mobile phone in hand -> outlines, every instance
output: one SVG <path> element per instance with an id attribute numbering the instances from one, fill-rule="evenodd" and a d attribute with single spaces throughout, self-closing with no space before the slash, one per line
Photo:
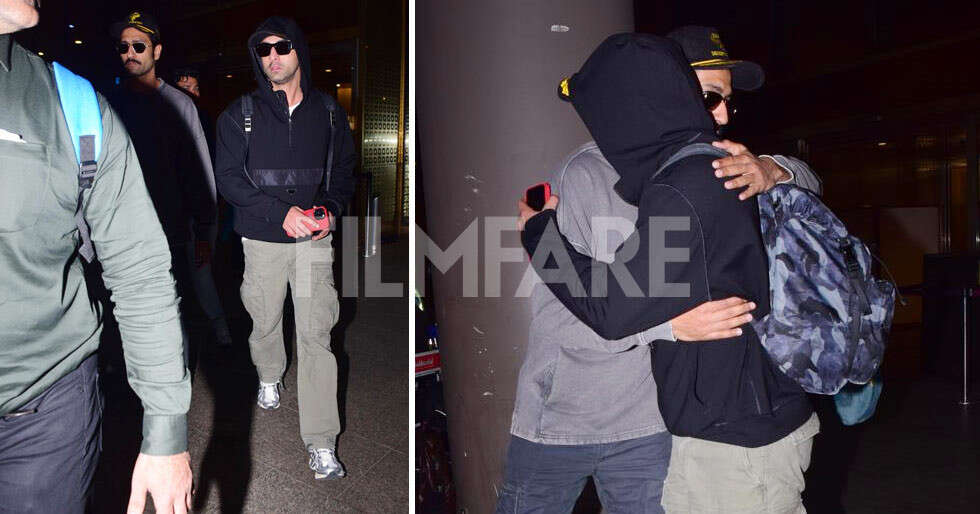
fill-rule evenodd
<path id="1" fill-rule="evenodd" d="M 329 217 L 328 212 L 323 206 L 317 206 L 315 207 L 304 211 L 303 214 L 314 219 L 318 222 L 318 227 L 313 230 L 316 231 L 329 230 Z"/>
<path id="2" fill-rule="evenodd" d="M 536 211 L 541 211 L 551 195 L 550 184 L 546 182 L 527 188 L 525 196 L 527 205 L 532 209 Z"/>

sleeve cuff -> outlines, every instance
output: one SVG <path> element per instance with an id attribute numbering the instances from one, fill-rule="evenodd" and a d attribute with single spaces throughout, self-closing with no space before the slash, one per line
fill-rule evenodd
<path id="1" fill-rule="evenodd" d="M 267 220 L 268 222 L 282 224 L 292 206 L 287 203 L 274 198 L 274 202 L 270 210 L 270 214 Z"/>
<path id="2" fill-rule="evenodd" d="M 676 341 L 672 329 L 671 323 L 668 321 L 638 334 L 641 344 L 648 344 L 658 340 Z"/>
<path id="3" fill-rule="evenodd" d="M 335 218 L 339 220 L 343 214 L 343 207 L 339 201 L 333 199 L 327 198 L 325 206 L 329 212 L 333 214 Z"/>
<path id="4" fill-rule="evenodd" d="M 774 156 L 768 155 L 760 155 L 759 158 L 767 158 L 773 162 L 787 173 L 790 178 L 777 182 L 779 184 L 791 183 L 795 183 L 795 175 L 792 170 L 785 166 L 781 163 Z"/>
<path id="5" fill-rule="evenodd" d="M 143 424 L 143 439 L 140 452 L 149 455 L 165 456 L 178 454 L 187 451 L 187 423 L 185 414 L 177 415 L 144 415 Z"/>

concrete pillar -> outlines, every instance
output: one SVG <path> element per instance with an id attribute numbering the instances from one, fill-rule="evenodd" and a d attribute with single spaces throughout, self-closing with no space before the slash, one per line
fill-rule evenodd
<path id="1" fill-rule="evenodd" d="M 480 253 L 494 235 L 485 229 L 495 223 L 487 217 L 516 216 L 516 202 L 526 187 L 544 180 L 565 155 L 590 137 L 571 106 L 555 96 L 561 78 L 575 73 L 594 48 L 611 33 L 633 31 L 633 0 L 536 0 L 532 1 L 420 0 L 416 12 L 416 76 L 420 175 L 424 181 L 427 234 L 443 250 L 474 222 L 478 222 Z M 485 276 L 492 267 L 480 257 L 478 298 L 463 295 L 465 265 L 460 261 L 445 275 L 435 272 L 433 293 L 440 333 L 451 448 L 460 508 L 469 513 L 492 513 L 503 470 L 517 376 L 527 342 L 530 312 L 528 299 L 513 297 L 528 264 L 519 254 L 520 262 L 502 264 L 500 286 L 487 287 Z M 502 247 L 520 248 L 518 233 L 511 231 L 498 240 Z M 494 289 L 501 291 L 498 297 L 486 297 Z M 501 222 L 513 229 L 513 220 Z"/>

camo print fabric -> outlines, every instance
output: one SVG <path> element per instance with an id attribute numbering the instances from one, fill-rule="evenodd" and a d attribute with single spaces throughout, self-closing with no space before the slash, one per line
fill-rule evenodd
<path id="1" fill-rule="evenodd" d="M 795 380 L 808 392 L 829 395 L 835 394 L 848 382 L 864 384 L 874 376 L 882 360 L 893 313 L 895 292 L 892 283 L 871 277 L 871 256 L 865 245 L 849 233 L 841 222 L 813 193 L 792 185 L 778 185 L 769 192 L 758 196 L 762 233 L 770 263 L 769 272 L 772 310 L 769 315 L 752 323 L 768 353 L 782 371 Z M 848 277 L 843 246 L 851 245 L 860 268 L 857 289 Z M 867 303 L 860 294 L 859 288 L 867 294 Z"/>

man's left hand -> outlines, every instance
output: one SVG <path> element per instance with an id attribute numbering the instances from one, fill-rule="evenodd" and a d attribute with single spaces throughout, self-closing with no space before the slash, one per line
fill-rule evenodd
<path id="1" fill-rule="evenodd" d="M 314 241 L 319 240 L 323 238 L 332 231 L 334 230 L 335 226 L 335 218 L 333 214 L 328 211 L 328 217 L 329 221 L 328 228 L 329 229 L 320 231 L 314 235 L 313 234 L 312 240 Z"/>
<path id="2" fill-rule="evenodd" d="M 126 514 L 140 514 L 144 511 L 146 495 L 149 492 L 155 507 L 155 511 L 160 514 L 186 514 L 192 507 L 191 499 L 193 478 L 190 466 L 190 458 L 187 451 L 179 454 L 167 456 L 156 456 L 140 453 L 137 458 L 132 477 L 130 498 Z"/>
<path id="3" fill-rule="evenodd" d="M 552 194 L 546 202 L 541 211 L 537 211 L 531 208 L 526 202 L 526 198 L 522 198 L 518 203 L 519 217 L 517 223 L 517 229 L 522 232 L 526 223 L 529 219 L 544 211 L 549 209 L 554 210 L 556 209 L 559 201 L 556 195 Z"/>
<path id="4" fill-rule="evenodd" d="M 739 200 L 746 200 L 757 194 L 772 189 L 776 184 L 789 178 L 789 174 L 771 159 L 755 157 L 744 145 L 727 140 L 714 142 L 713 146 L 723 149 L 733 155 L 713 161 L 715 175 L 720 178 L 729 177 L 736 177 L 731 180 L 726 181 L 724 185 L 726 189 L 746 188 L 739 195 Z"/>

